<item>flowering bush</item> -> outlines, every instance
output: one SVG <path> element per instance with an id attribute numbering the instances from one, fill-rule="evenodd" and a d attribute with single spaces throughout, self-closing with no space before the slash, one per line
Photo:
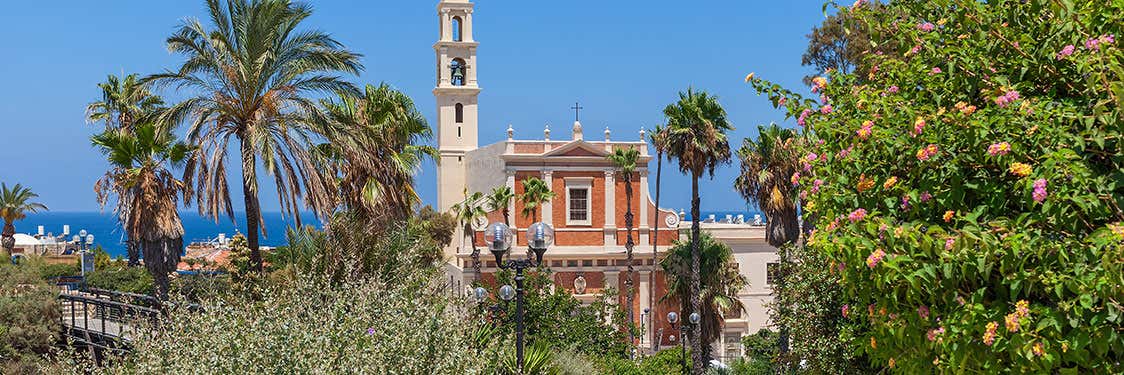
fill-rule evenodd
<path id="1" fill-rule="evenodd" d="M 845 291 L 845 314 L 852 325 L 844 333 L 874 364 L 905 373 L 930 373 L 945 369 L 972 372 L 1051 372 L 1065 369 L 1120 373 L 1124 354 L 1124 246 L 1124 143 L 1120 139 L 1124 124 L 1124 55 L 1114 40 L 1124 25 L 1124 5 L 1117 2 L 935 0 L 891 2 L 879 11 L 859 3 L 837 10 L 851 13 L 879 51 L 867 55 L 862 65 L 874 68 L 849 74 L 830 72 L 812 88 L 821 97 L 811 100 L 756 77 L 750 83 L 804 127 L 812 152 L 828 157 L 794 181 L 803 187 L 822 181 L 802 202 L 815 223 L 806 246 L 829 257 Z"/>

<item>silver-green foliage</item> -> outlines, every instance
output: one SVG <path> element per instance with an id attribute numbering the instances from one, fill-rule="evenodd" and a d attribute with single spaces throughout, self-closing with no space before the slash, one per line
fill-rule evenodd
<path id="1" fill-rule="evenodd" d="M 128 374 L 137 373 L 367 373 L 390 374 L 463 374 L 482 373 L 484 357 L 477 355 L 472 343 L 472 323 L 460 298 L 451 297 L 439 278 L 406 276 L 392 283 L 367 280 L 352 280 L 335 286 L 311 277 L 300 277 L 292 282 L 263 285 L 259 299 L 246 298 L 245 293 L 213 298 L 204 302 L 205 312 L 194 312 L 175 308 L 161 328 L 143 330 L 135 339 L 133 353 L 99 372 Z"/>

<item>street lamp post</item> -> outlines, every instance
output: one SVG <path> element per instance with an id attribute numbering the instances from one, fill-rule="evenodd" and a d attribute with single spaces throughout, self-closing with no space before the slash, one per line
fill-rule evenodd
<path id="1" fill-rule="evenodd" d="M 509 259 L 505 262 L 502 257 L 511 249 L 514 236 L 512 231 L 506 224 L 497 222 L 488 226 L 484 234 L 489 249 L 495 257 L 497 266 L 502 269 L 514 269 L 516 273 L 515 278 L 516 288 L 506 285 L 499 289 L 500 298 L 509 302 L 513 297 L 516 301 L 516 360 L 518 369 L 522 370 L 524 362 L 524 328 L 523 317 L 524 269 L 541 265 L 543 256 L 554 239 L 554 232 L 550 225 L 540 222 L 532 224 L 527 230 L 528 246 L 535 255 L 534 259 Z"/>
<path id="2" fill-rule="evenodd" d="M 699 324 L 701 317 L 698 313 L 691 313 L 686 324 L 679 325 L 679 331 L 680 333 L 679 342 L 681 350 L 682 366 L 684 373 L 690 372 L 689 371 L 685 347 L 685 339 L 686 331 L 688 328 L 687 324 L 689 324 L 693 326 Z M 671 325 L 673 330 L 675 329 L 677 324 L 679 321 L 679 314 L 673 311 L 667 314 L 667 320 Z"/>

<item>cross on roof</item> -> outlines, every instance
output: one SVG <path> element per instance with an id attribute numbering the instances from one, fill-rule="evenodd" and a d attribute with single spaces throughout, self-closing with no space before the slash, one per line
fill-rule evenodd
<path id="1" fill-rule="evenodd" d="M 575 106 L 570 108 L 574 110 L 575 110 L 575 121 L 580 121 L 580 110 L 585 108 L 581 106 L 580 107 L 579 102 L 575 102 Z"/>

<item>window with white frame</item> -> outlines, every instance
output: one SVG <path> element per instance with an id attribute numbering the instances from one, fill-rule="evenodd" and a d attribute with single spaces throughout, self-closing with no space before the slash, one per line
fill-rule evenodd
<path id="1" fill-rule="evenodd" d="M 591 225 L 591 196 L 592 178 L 567 178 L 566 183 L 567 217 L 566 221 L 567 225 Z"/>

